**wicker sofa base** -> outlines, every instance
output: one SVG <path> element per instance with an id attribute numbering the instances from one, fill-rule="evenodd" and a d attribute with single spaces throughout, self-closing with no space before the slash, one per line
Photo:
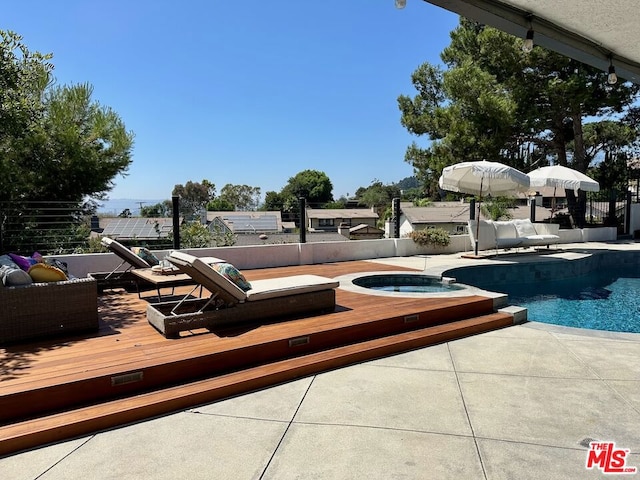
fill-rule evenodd
<path id="1" fill-rule="evenodd" d="M 98 330 L 97 282 L 90 278 L 84 278 L 58 282 L 40 283 L 17 287 L 0 287 L 0 344 L 5 344 L 63 334 L 86 332 Z"/>
<path id="2" fill-rule="evenodd" d="M 221 328 L 244 323 L 260 322 L 264 320 L 282 318 L 311 313 L 333 312 L 335 308 L 335 289 L 328 289 L 320 291 L 306 293 L 237 304 L 233 306 L 217 309 L 210 305 L 201 312 L 197 312 L 206 303 L 206 299 L 187 300 L 178 308 L 174 315 L 171 310 L 176 306 L 176 302 L 170 302 L 151 304 L 147 307 L 147 321 L 168 338 L 178 338 L 180 332 L 202 328 L 212 329 Z"/>

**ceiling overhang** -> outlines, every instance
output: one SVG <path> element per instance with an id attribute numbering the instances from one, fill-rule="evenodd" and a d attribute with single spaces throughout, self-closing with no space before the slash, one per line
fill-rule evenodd
<path id="1" fill-rule="evenodd" d="M 427 2 L 483 24 L 494 27 L 518 37 L 524 38 L 528 29 L 532 27 L 535 33 L 534 43 L 600 69 L 606 72 L 611 61 L 615 67 L 618 77 L 640 84 L 640 49 L 638 43 L 640 28 L 640 4 L 635 0 L 491 0 L 423 0 Z"/>

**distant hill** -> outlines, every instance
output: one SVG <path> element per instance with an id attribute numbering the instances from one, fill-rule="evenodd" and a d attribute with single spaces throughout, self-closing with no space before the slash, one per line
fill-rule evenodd
<path id="1" fill-rule="evenodd" d="M 139 215 L 140 211 L 140 206 L 148 206 L 163 202 L 165 200 L 153 199 L 111 199 L 100 202 L 98 209 L 98 214 L 106 214 L 116 216 L 126 209 L 129 209 L 134 216 Z"/>

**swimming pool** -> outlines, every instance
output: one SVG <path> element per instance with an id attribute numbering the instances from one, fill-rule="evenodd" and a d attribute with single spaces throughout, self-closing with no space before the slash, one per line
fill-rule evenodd
<path id="1" fill-rule="evenodd" d="M 531 291 L 531 285 L 514 285 L 508 288 L 496 287 L 497 291 L 508 294 L 510 303 L 528 308 L 528 320 L 574 327 L 613 331 L 640 333 L 640 276 L 629 268 L 624 271 L 608 270 L 590 274 L 574 279 L 547 282 L 537 286 L 535 291 Z"/>
<path id="2" fill-rule="evenodd" d="M 545 262 L 479 269 L 470 268 L 447 272 L 447 274 L 456 277 L 457 281 L 470 284 L 484 289 L 508 294 L 510 304 L 525 307 L 528 311 L 528 320 L 573 327 L 612 331 L 640 333 L 640 268 L 637 255 L 616 258 L 603 255 L 595 258 L 589 257 L 570 262 Z"/>

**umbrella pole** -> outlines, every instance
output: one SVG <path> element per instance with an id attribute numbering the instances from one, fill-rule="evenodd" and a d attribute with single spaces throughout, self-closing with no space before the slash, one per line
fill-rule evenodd
<path id="1" fill-rule="evenodd" d="M 483 175 L 481 178 L 479 198 L 477 211 L 476 224 L 475 246 L 475 250 L 474 254 L 477 258 L 478 255 L 479 247 L 479 237 L 480 215 L 480 206 L 482 201 Z"/>

